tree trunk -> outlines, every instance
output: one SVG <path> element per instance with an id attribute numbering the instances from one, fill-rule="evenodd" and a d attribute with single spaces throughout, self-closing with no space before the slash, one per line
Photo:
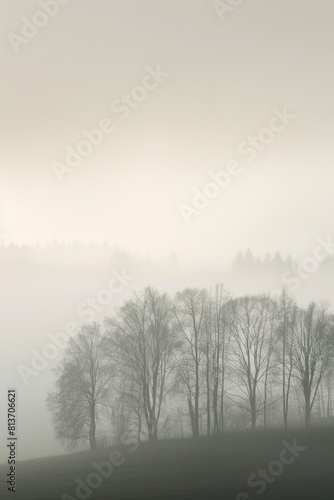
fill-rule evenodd
<path id="1" fill-rule="evenodd" d="M 194 421 L 194 437 L 197 438 L 199 437 L 199 368 L 198 351 L 198 347 L 196 344 L 196 372 L 195 393 L 195 400 Z"/>
<path id="2" fill-rule="evenodd" d="M 310 392 L 309 390 L 305 390 L 304 394 L 305 402 L 305 425 L 306 429 L 309 429 L 311 424 L 311 407 L 310 396 Z"/>
<path id="3" fill-rule="evenodd" d="M 220 417 L 220 424 L 221 434 L 225 433 L 224 432 L 224 401 L 225 381 L 225 367 L 223 364 L 222 369 L 222 383 L 221 398 Z"/>
<path id="4" fill-rule="evenodd" d="M 151 419 L 150 421 L 149 419 L 147 423 L 148 433 L 148 439 L 150 443 L 154 441 L 154 430 Z"/>
<path id="5" fill-rule="evenodd" d="M 219 432 L 218 410 L 218 389 L 216 381 L 215 381 L 213 389 L 213 430 L 214 434 L 218 434 Z"/>
<path id="6" fill-rule="evenodd" d="M 251 427 L 252 431 L 256 429 L 256 398 L 255 394 L 252 394 L 251 399 L 250 405 L 251 407 Z"/>
<path id="7" fill-rule="evenodd" d="M 96 448 L 96 417 L 95 406 L 95 402 L 92 402 L 91 405 L 91 414 L 90 433 L 90 446 L 91 450 L 95 450 Z"/>
<path id="8" fill-rule="evenodd" d="M 188 402 L 189 412 L 191 423 L 191 425 L 193 436 L 195 436 L 195 421 L 193 405 L 190 397 L 188 397 Z"/>
<path id="9" fill-rule="evenodd" d="M 283 395 L 283 411 L 284 429 L 286 433 L 288 429 L 287 414 L 287 409 L 286 388 L 286 335 L 285 316 L 284 318 L 284 324 L 283 329 L 284 327 L 283 336 L 283 357 L 282 361 L 283 371 L 283 383 L 282 387 Z"/>
<path id="10" fill-rule="evenodd" d="M 210 375 L 209 371 L 210 367 L 209 358 L 209 342 L 207 342 L 207 350 L 206 354 L 207 360 L 207 381 L 206 379 L 207 385 L 207 436 L 210 436 L 211 427 L 211 423 L 210 404 Z"/>

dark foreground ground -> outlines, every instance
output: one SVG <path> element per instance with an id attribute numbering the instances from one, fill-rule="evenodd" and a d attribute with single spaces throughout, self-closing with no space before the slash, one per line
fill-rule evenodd
<path id="1" fill-rule="evenodd" d="M 1 485 L 0 498 L 12 498 L 16 500 L 91 499 L 123 499 L 231 499 L 235 500 L 266 499 L 334 500 L 334 430 L 306 435 L 300 432 L 291 433 L 288 437 L 278 433 L 248 435 L 231 435 L 222 439 L 180 440 L 162 441 L 154 445 L 141 444 L 137 447 L 133 442 L 121 447 L 37 460 L 23 461 L 17 465 L 17 493 L 7 493 L 4 479 L 7 472 L 7 466 L 1 466 Z M 110 461 L 110 454 L 113 449 L 122 453 L 125 462 L 115 467 L 107 479 L 97 474 L 92 462 Z M 286 447 L 284 440 L 292 446 L 307 447 L 302 451 L 283 451 Z M 90 489 L 83 487 L 76 492 L 79 478 L 86 486 L 88 478 L 94 483 Z M 116 463 L 123 460 L 119 453 L 113 456 Z M 257 476 L 265 468 L 266 480 Z M 291 463 L 283 465 L 280 458 Z M 250 475 L 253 483 L 247 484 Z M 109 474 L 107 464 L 105 474 Z M 265 491 L 259 494 L 265 485 Z"/>

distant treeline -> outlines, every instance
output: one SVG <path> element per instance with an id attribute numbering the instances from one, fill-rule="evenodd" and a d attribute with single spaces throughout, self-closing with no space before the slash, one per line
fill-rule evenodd
<path id="1" fill-rule="evenodd" d="M 296 264 L 293 260 L 289 255 L 284 259 L 278 251 L 272 255 L 268 252 L 263 258 L 255 258 L 249 248 L 247 251 L 243 253 L 239 251 L 234 261 L 233 260 L 233 265 L 235 268 L 254 267 L 262 266 L 275 267 L 281 270 L 285 268 L 292 269 Z"/>
<path id="2" fill-rule="evenodd" d="M 124 248 L 105 242 L 101 244 L 93 243 L 85 243 L 78 241 L 67 243 L 55 241 L 42 244 L 24 244 L 20 245 L 16 243 L 5 244 L 0 242 L 0 262 L 11 260 L 38 260 L 50 262 L 60 262 L 72 263 L 77 261 L 85 263 L 108 261 L 112 257 L 117 256 L 132 262 L 137 261 L 149 261 L 154 259 L 147 257 L 142 257 L 128 253 Z M 284 257 L 278 252 L 271 254 L 268 252 L 265 256 L 259 257 L 255 257 L 249 248 L 244 252 L 239 251 L 231 264 L 231 271 L 239 271 L 243 272 L 252 271 L 257 272 L 263 270 L 269 273 L 285 272 L 283 270 L 294 270 L 298 268 L 299 264 L 289 255 Z M 177 266 L 179 261 L 175 252 L 171 252 L 168 258 L 164 259 L 170 264 Z M 334 264 L 334 256 L 328 255 L 322 263 Z"/>

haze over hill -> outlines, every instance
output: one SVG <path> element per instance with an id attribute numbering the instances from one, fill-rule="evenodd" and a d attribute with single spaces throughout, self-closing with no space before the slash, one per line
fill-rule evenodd
<path id="1" fill-rule="evenodd" d="M 64 332 L 69 322 L 80 326 L 92 320 L 101 321 L 134 292 L 150 284 L 172 295 L 186 287 L 212 287 L 223 282 L 234 296 L 255 293 L 269 293 L 284 285 L 282 278 L 286 272 L 295 273 L 296 266 L 290 256 L 284 260 L 279 254 L 262 258 L 254 258 L 250 251 L 237 255 L 230 266 L 208 266 L 196 268 L 181 262 L 174 253 L 167 259 L 155 260 L 132 255 L 123 250 L 107 245 L 84 245 L 79 243 L 67 246 L 54 243 L 43 247 L 18 246 L 0 247 L 0 291 L 4 306 L 0 320 L 0 329 L 4 332 L 1 356 L 2 385 L 9 384 L 17 388 L 19 396 L 19 415 L 20 459 L 63 453 L 65 449 L 55 441 L 49 414 L 46 409 L 45 398 L 55 380 L 51 370 L 59 363 L 63 350 L 59 349 L 56 358 L 49 361 L 46 367 L 36 376 L 27 376 L 27 387 L 18 370 L 20 364 L 30 368 L 33 357 L 32 350 L 40 352 L 50 341 L 49 333 Z M 294 293 L 301 304 L 307 304 L 312 300 L 326 299 L 332 308 L 331 292 L 334 275 L 334 258 L 326 261 L 304 281 L 300 280 L 300 285 Z M 99 305 L 98 311 L 87 301 L 97 297 L 100 292 L 107 287 L 115 272 L 129 278 L 123 288 L 119 285 L 120 293 L 115 293 L 109 305 Z M 2 449 L 1 461 L 5 460 L 5 453 Z M 30 429 L 36 429 L 36 434 Z"/>

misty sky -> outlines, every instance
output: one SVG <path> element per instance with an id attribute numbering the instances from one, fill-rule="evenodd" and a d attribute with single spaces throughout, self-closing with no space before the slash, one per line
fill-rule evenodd
<path id="1" fill-rule="evenodd" d="M 61 7 L 57 15 L 26 44 L 20 44 L 16 54 L 8 38 L 8 32 L 21 33 L 24 15 L 30 20 L 39 8 L 37 1 L 2 1 L 0 14 L 2 38 L 1 47 L 1 229 L 11 241 L 43 241 L 50 239 L 97 241 L 107 240 L 146 255 L 164 256 L 174 249 L 181 259 L 198 263 L 230 260 L 238 250 L 249 247 L 258 255 L 277 250 L 299 257 L 305 256 L 314 246 L 316 237 L 330 235 L 332 214 L 329 206 L 332 200 L 334 119 L 332 111 L 333 67 L 333 5 L 332 1 L 282 0 L 254 0 L 245 2 L 220 20 L 210 0 L 74 1 Z M 239 160 L 242 170 L 208 207 L 186 224 L 178 210 L 181 203 L 191 204 L 194 186 L 202 189 L 208 181 L 209 171 L 223 169 L 230 160 Z M 64 176 L 61 184 L 52 169 L 55 161 L 64 163 L 67 146 L 74 147 L 83 139 L 82 130 L 95 128 L 103 118 L 113 119 L 116 129 L 71 173 Z M 274 108 L 285 107 L 297 118 L 250 162 L 238 152 L 238 145 L 268 125 Z M 124 121 L 111 109 L 112 103 L 141 83 L 148 65 L 170 74 Z"/>

